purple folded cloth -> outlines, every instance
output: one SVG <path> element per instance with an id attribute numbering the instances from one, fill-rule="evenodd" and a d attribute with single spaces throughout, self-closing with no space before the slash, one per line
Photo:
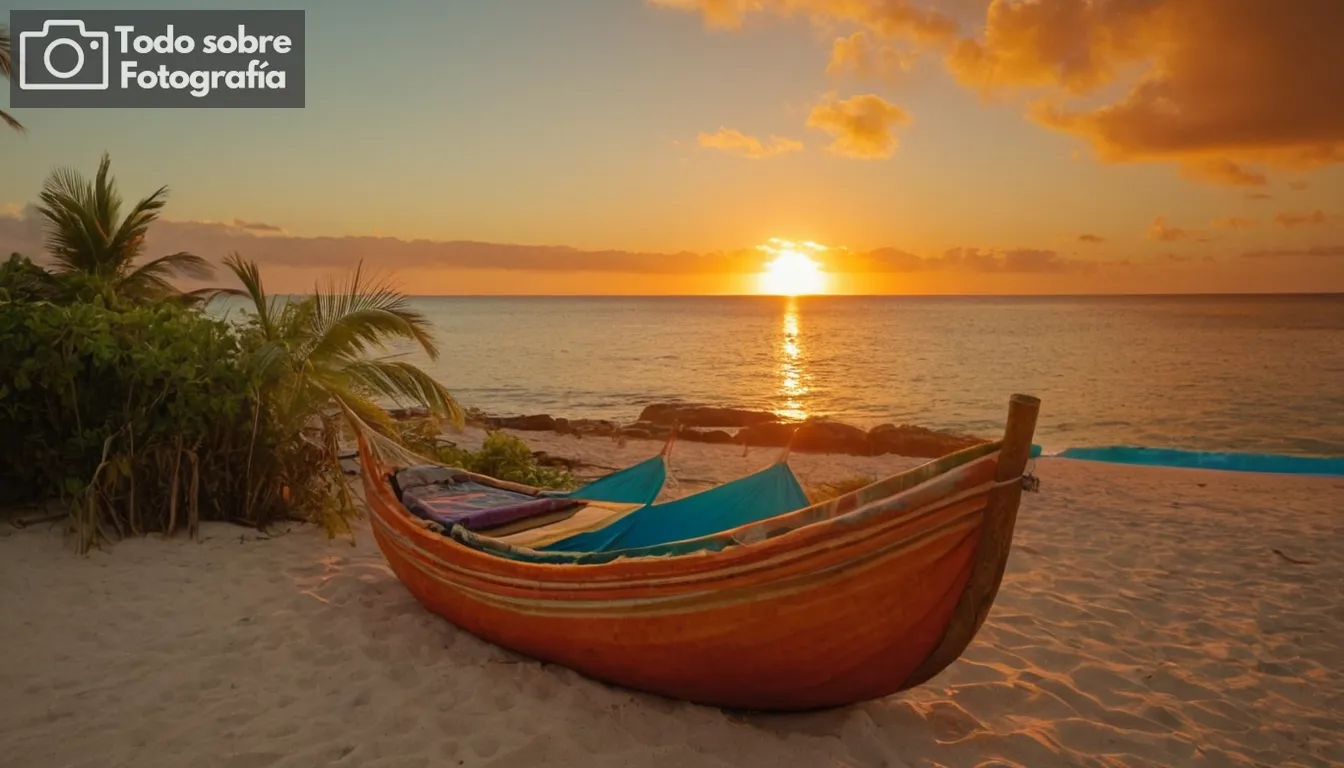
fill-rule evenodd
<path id="1" fill-rule="evenodd" d="M 403 493 L 403 505 L 417 517 L 435 521 L 449 528 L 455 524 L 472 531 L 493 528 L 580 505 L 584 502 L 563 498 L 543 498 L 469 481 L 447 484 L 432 484 L 407 488 Z"/>

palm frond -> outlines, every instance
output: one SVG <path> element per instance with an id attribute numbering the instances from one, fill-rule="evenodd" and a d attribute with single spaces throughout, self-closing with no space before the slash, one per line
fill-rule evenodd
<path id="1" fill-rule="evenodd" d="M 144 246 L 149 226 L 156 221 L 166 202 L 167 187 L 162 187 L 138 202 L 117 226 L 121 202 L 114 190 L 100 188 L 95 194 L 95 203 L 98 207 L 98 219 L 110 234 L 108 240 L 108 251 L 120 254 L 124 263 L 128 264 L 138 257 Z"/>
<path id="2" fill-rule="evenodd" d="M 350 388 L 337 385 L 326 388 L 338 406 L 346 410 L 354 412 L 361 422 L 382 434 L 395 439 L 397 435 L 394 422 L 386 410 L 364 395 Z"/>
<path id="3" fill-rule="evenodd" d="M 11 39 L 8 27 L 4 25 L 0 25 L 0 77 L 10 78 L 12 73 L 11 66 Z"/>
<path id="4" fill-rule="evenodd" d="M 169 280 L 174 277 L 209 278 L 213 273 L 213 265 L 198 256 L 185 253 L 168 254 L 136 267 L 136 262 L 144 248 L 149 228 L 157 219 L 165 204 L 168 188 L 162 187 L 136 203 L 126 215 L 122 217 L 123 201 L 110 170 L 110 156 L 104 151 L 92 180 L 69 168 L 57 169 L 48 176 L 39 195 L 38 211 L 44 220 L 45 245 L 60 273 L 81 273 L 92 277 L 116 293 L 136 300 L 151 301 L 172 298 L 188 303 L 197 301 L 206 294 L 183 294 Z"/>
<path id="5" fill-rule="evenodd" d="M 398 327 L 390 334 L 371 338 L 357 334 L 350 336 L 348 327 L 343 334 L 347 340 L 354 339 L 356 344 L 380 343 L 384 339 L 400 337 L 416 342 L 431 360 L 438 359 L 439 351 L 433 340 L 431 322 L 420 312 L 410 307 L 407 296 L 398 290 L 386 279 L 365 276 L 362 260 L 353 271 L 347 283 L 341 284 L 333 282 L 324 288 L 319 286 L 314 295 L 316 302 L 316 338 L 319 344 L 326 337 L 328 330 L 343 323 L 345 317 L 370 310 L 381 313 L 382 319 L 377 322 L 383 327 Z M 357 351 L 363 351 L 364 346 L 356 346 Z"/>
<path id="6" fill-rule="evenodd" d="M 312 360 L 352 359 L 366 353 L 373 347 L 385 349 L 388 341 L 404 340 L 419 341 L 421 330 L 416 328 L 414 319 L 408 317 L 404 309 L 371 307 L 354 311 L 331 319 L 315 342 L 309 356 Z"/>
<path id="7" fill-rule="evenodd" d="M 0 122 L 3 122 L 12 129 L 19 132 L 26 132 L 26 129 L 19 121 L 3 110 L 0 110 Z"/>
<path id="8" fill-rule="evenodd" d="M 93 214 L 99 226 L 99 230 L 111 253 L 122 255 L 123 263 L 128 263 L 138 255 L 138 250 L 127 251 L 123 248 L 113 248 L 116 243 L 112 233 L 117 227 L 116 223 L 119 218 L 122 201 L 116 189 L 115 181 L 110 177 L 110 155 L 105 151 L 101 157 L 92 188 L 91 203 L 93 207 Z"/>
<path id="9" fill-rule="evenodd" d="M 45 219 L 46 247 L 52 258 L 63 271 L 96 274 L 102 273 L 102 255 L 105 242 L 94 214 L 92 186 L 76 171 L 68 168 L 61 168 L 51 172 L 39 194 L 38 213 Z"/>
<path id="10" fill-rule="evenodd" d="M 249 361 L 250 368 L 264 381 L 277 381 L 284 375 L 286 367 L 289 363 L 289 358 L 285 344 L 276 341 L 265 341 L 252 351 Z"/>
<path id="11" fill-rule="evenodd" d="M 124 279 L 130 281 L 138 279 L 143 275 L 153 275 L 164 278 L 177 275 L 198 279 L 208 279 L 214 275 L 214 265 L 203 258 L 186 252 L 180 252 L 156 258 L 137 267 L 125 274 Z"/>
<path id="12" fill-rule="evenodd" d="M 224 264 L 237 278 L 242 285 L 244 293 L 251 298 L 253 305 L 253 314 L 266 340 L 275 340 L 277 335 L 273 320 L 274 312 L 274 300 L 267 298 L 259 269 L 255 261 L 244 260 L 238 252 L 232 252 L 224 258 Z"/>
<path id="13" fill-rule="evenodd" d="M 465 420 L 463 411 L 451 393 L 442 385 L 425 372 L 412 364 L 400 361 L 378 360 L 358 360 L 350 363 L 342 369 L 344 375 L 358 384 L 384 396 L 400 402 L 409 402 L 427 407 L 433 414 L 449 420 L 456 426 L 461 427 Z"/>
<path id="14" fill-rule="evenodd" d="M 242 296 L 246 295 L 239 289 L 218 287 L 206 287 L 176 294 L 170 297 L 171 300 L 185 306 L 194 307 L 201 307 L 207 305 L 216 298 L 227 296 Z"/>

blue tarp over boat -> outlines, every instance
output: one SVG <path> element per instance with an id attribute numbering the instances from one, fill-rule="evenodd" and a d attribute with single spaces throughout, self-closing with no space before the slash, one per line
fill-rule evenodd
<path id="1" fill-rule="evenodd" d="M 809 504 L 806 494 L 788 465 L 782 461 L 756 473 L 681 499 L 646 506 L 599 529 L 577 534 L 542 548 L 549 551 L 596 552 L 643 547 L 706 536 L 803 508 Z"/>
<path id="2" fill-rule="evenodd" d="M 667 478 L 667 467 L 664 454 L 660 454 L 635 465 L 600 478 L 576 490 L 563 493 L 547 493 L 548 496 L 573 499 L 635 504 L 652 504 L 661 492 Z"/>

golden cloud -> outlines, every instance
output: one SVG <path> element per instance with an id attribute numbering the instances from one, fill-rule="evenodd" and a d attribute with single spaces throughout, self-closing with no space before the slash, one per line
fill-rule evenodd
<path id="1" fill-rule="evenodd" d="M 1200 231 L 1170 226 L 1165 216 L 1158 216 L 1148 230 L 1148 238 L 1155 241 L 1166 242 L 1186 241 L 1207 242 L 1210 238 Z"/>
<path id="2" fill-rule="evenodd" d="M 1253 228 L 1257 225 L 1255 221 L 1251 219 L 1242 217 L 1229 217 L 1212 220 L 1211 224 L 1214 228 L 1235 231 L 1240 231 Z"/>
<path id="3" fill-rule="evenodd" d="M 894 154 L 898 144 L 893 132 L 896 126 L 909 123 L 910 119 L 905 111 L 875 94 L 862 94 L 843 100 L 834 98 L 814 106 L 807 120 L 808 127 L 828 132 L 834 139 L 827 151 L 842 156 L 863 159 L 876 159 L 889 158 Z"/>
<path id="4" fill-rule="evenodd" d="M 1317 246 L 1306 248 L 1287 248 L 1256 251 L 1243 254 L 1244 258 L 1259 259 L 1296 258 L 1344 258 L 1344 245 L 1335 245 L 1333 246 Z"/>
<path id="5" fill-rule="evenodd" d="M 882 0 L 878 3 L 867 0 L 648 0 L 652 5 L 701 13 L 708 27 L 722 29 L 739 29 L 750 14 L 771 13 L 783 16 L 804 16 L 819 21 L 835 21 L 855 23 L 886 37 L 911 39 L 935 43 L 951 42 L 956 36 L 959 26 L 954 18 L 937 10 L 924 8 L 909 0 Z"/>
<path id="6" fill-rule="evenodd" d="M 1303 213 L 1282 212 L 1275 216 L 1275 220 L 1281 227 L 1291 229 L 1315 226 L 1322 226 L 1330 222 L 1332 217 L 1327 216 L 1322 210 L 1316 210 L 1311 212 Z"/>
<path id="7" fill-rule="evenodd" d="M 839 38 L 834 42 L 827 70 L 827 75 L 838 76 L 850 73 L 862 78 L 893 79 L 911 70 L 917 57 L 914 52 L 900 51 L 889 45 L 875 43 L 867 33 L 860 31 L 849 36 Z"/>
<path id="8" fill-rule="evenodd" d="M 899 38 L 942 47 L 949 72 L 965 86 L 987 93 L 1033 89 L 1042 95 L 1028 111 L 1043 126 L 1084 138 L 1106 162 L 1156 161 L 1176 164 L 1188 179 L 1221 185 L 1264 186 L 1267 169 L 1309 170 L 1344 162 L 1344 49 L 1339 34 L 1344 27 L 1344 1 L 1331 0 L 1045 0 L 944 1 L 937 10 L 906 0 L 649 0 L 657 5 L 702 13 L 708 25 L 736 29 L 753 13 L 808 17 L 815 22 L 840 22 L 885 39 Z M 858 71 L 871 46 L 867 37 L 850 36 L 835 42 L 829 67 L 830 71 Z M 983 30 L 974 37 L 960 37 L 954 11 L 982 12 Z M 1085 96 L 1085 107 L 1072 101 Z"/>
<path id="9" fill-rule="evenodd" d="M 701 133 L 697 136 L 700 147 L 715 149 L 753 159 L 763 159 L 803 150 L 804 146 L 800 141 L 772 135 L 766 143 L 756 137 L 745 134 L 738 130 L 721 127 L 716 133 Z"/>
<path id="10" fill-rule="evenodd" d="M 1225 158 L 1207 158 L 1207 159 L 1184 161 L 1180 166 L 1182 175 L 1190 179 L 1228 186 L 1265 186 L 1269 180 L 1264 174 L 1250 170 Z"/>

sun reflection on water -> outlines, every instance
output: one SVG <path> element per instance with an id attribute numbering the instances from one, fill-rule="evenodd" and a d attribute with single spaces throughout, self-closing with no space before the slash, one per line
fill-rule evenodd
<path id="1" fill-rule="evenodd" d="M 782 338 L 778 348 L 778 365 L 781 381 L 778 391 L 781 398 L 781 405 L 774 410 L 780 418 L 794 420 L 807 419 L 808 412 L 805 400 L 811 390 L 807 383 L 812 378 L 806 369 L 806 358 L 799 338 L 800 330 L 798 300 L 792 297 L 786 303 L 782 326 Z"/>

